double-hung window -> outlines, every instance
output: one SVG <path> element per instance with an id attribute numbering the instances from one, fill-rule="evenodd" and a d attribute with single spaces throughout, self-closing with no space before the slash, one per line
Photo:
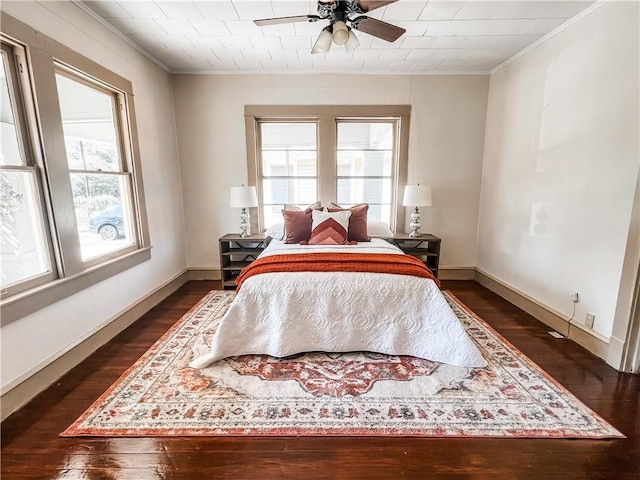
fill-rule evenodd
<path id="1" fill-rule="evenodd" d="M 257 186 L 259 201 L 258 219 L 253 226 L 261 230 L 282 221 L 281 208 L 287 203 L 303 208 L 320 200 L 326 207 L 332 202 L 344 207 L 365 203 L 369 204 L 368 216 L 370 220 L 385 221 L 393 230 L 402 207 L 397 195 L 406 182 L 409 117 L 410 106 L 249 106 L 245 107 L 248 161 L 249 183 Z"/>
<path id="2" fill-rule="evenodd" d="M 132 220 L 131 176 L 127 169 L 126 153 L 128 149 L 125 143 L 127 136 L 123 134 L 120 112 L 124 111 L 124 95 L 112 89 L 81 77 L 59 66 L 56 75 L 56 81 L 62 120 L 67 161 L 82 261 L 86 263 L 95 263 L 96 258 L 134 248 L 137 242 Z"/>
<path id="3" fill-rule="evenodd" d="M 0 84 L 1 129 L 0 168 L 0 240 L 2 323 L 10 322 L 151 258 L 146 220 L 131 82 L 26 26 L 17 20 L 2 14 L 2 66 Z"/>
<path id="4" fill-rule="evenodd" d="M 25 74 L 25 50 L 18 45 L 2 42 L 2 59 L 0 105 L 0 126 L 1 130 L 0 153 L 0 256 L 2 297 L 12 295 L 52 280 L 56 277 L 51 247 L 45 221 L 41 171 L 37 168 L 34 156 L 37 147 L 32 141 L 25 108 L 25 98 L 29 101 L 28 78 Z"/>

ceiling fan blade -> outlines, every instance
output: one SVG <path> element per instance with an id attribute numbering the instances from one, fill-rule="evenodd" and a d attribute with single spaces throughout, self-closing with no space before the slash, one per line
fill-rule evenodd
<path id="1" fill-rule="evenodd" d="M 358 30 L 389 42 L 393 42 L 406 32 L 405 29 L 376 19 L 367 17 L 357 17 L 352 22 L 354 28 Z"/>
<path id="2" fill-rule="evenodd" d="M 254 20 L 254 23 L 259 26 L 264 26 L 282 24 L 286 23 L 305 22 L 313 22 L 317 21 L 320 17 L 313 15 L 300 15 L 298 16 L 279 17 L 275 18 L 263 19 Z"/>
<path id="3" fill-rule="evenodd" d="M 390 4 L 399 1 L 397 0 L 359 0 L 358 2 L 363 12 L 368 12 L 378 8 L 380 8 Z"/>

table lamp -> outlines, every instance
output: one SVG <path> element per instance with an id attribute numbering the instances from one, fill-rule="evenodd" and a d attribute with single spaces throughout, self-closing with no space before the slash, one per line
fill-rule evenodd
<path id="1" fill-rule="evenodd" d="M 403 206 L 413 206 L 414 210 L 411 215 L 412 222 L 410 224 L 411 231 L 408 237 L 416 238 L 421 236 L 418 230 L 420 229 L 421 225 L 419 221 L 421 217 L 418 206 L 423 206 L 424 207 L 432 205 L 431 192 L 431 188 L 427 186 L 423 186 L 419 185 L 408 185 L 405 187 L 403 199 Z"/>
<path id="2" fill-rule="evenodd" d="M 230 194 L 230 206 L 233 208 L 241 208 L 240 223 L 241 232 L 240 236 L 244 238 L 251 236 L 250 229 L 250 215 L 247 209 L 253 207 L 258 207 L 258 202 L 256 188 L 255 186 L 245 186 L 243 185 L 239 187 L 231 187 Z"/>

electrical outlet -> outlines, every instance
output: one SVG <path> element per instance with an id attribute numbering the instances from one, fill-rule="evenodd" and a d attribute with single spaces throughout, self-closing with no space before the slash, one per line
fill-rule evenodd
<path id="1" fill-rule="evenodd" d="M 570 298 L 573 302 L 578 302 L 578 292 L 572 291 L 568 293 Z"/>
<path id="2" fill-rule="evenodd" d="M 595 315 L 587 312 L 586 317 L 585 325 L 590 328 L 593 328 L 594 323 L 595 319 Z"/>

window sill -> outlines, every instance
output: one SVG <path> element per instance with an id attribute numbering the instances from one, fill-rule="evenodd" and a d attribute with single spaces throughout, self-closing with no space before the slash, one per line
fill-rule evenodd
<path id="1" fill-rule="evenodd" d="M 86 288 L 146 261 L 151 258 L 151 247 L 145 247 L 96 266 L 76 275 L 58 280 L 45 284 L 3 300 L 0 304 L 2 314 L 0 318 L 1 324 L 3 326 L 57 302 Z"/>

